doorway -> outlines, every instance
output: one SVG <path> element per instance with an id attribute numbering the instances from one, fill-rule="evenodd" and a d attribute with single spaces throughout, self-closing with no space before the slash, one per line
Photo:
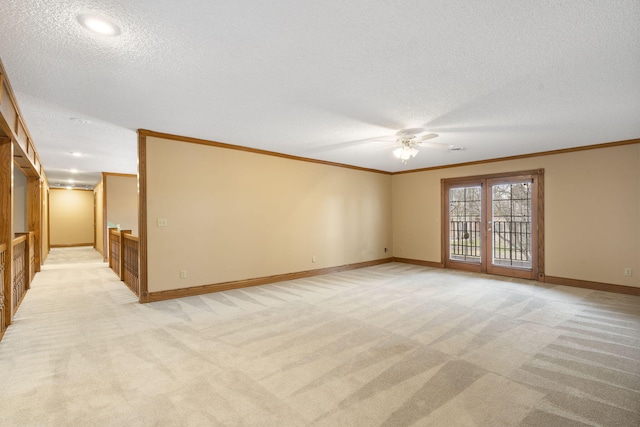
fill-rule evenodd
<path id="1" fill-rule="evenodd" d="M 544 276 L 543 187 L 544 170 L 528 171 L 449 179 L 442 180 L 443 205 L 443 252 L 445 268 L 449 268 L 507 276 L 542 280 Z"/>

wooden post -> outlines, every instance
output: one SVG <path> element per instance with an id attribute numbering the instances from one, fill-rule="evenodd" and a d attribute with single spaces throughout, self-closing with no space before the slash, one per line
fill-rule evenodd
<path id="1" fill-rule="evenodd" d="M 110 255 L 109 254 L 110 250 L 109 233 L 107 213 L 107 181 L 106 177 L 105 172 L 102 172 L 102 199 L 100 202 L 102 205 L 102 220 L 103 240 L 104 241 L 100 243 L 103 245 L 103 249 L 104 261 L 107 262 Z"/>
<path id="2" fill-rule="evenodd" d="M 124 273 L 125 269 L 124 267 L 125 257 L 124 242 L 125 234 L 131 234 L 131 230 L 121 230 L 120 233 L 120 247 L 119 254 L 120 258 L 119 269 L 119 274 L 121 281 L 124 281 Z"/>
<path id="3" fill-rule="evenodd" d="M 42 261 L 41 252 L 42 208 L 43 202 L 42 197 L 41 180 L 39 177 L 29 176 L 27 178 L 27 231 L 34 233 L 34 243 L 33 248 L 35 260 L 35 272 L 39 272 Z"/>
<path id="4" fill-rule="evenodd" d="M 107 228 L 107 242 L 106 253 L 107 255 L 109 268 L 113 269 L 114 261 L 112 258 L 112 248 L 113 244 L 112 239 L 112 233 L 118 229 L 114 227 L 109 227 L 111 228 Z"/>
<path id="5" fill-rule="evenodd" d="M 30 288 L 30 284 L 34 276 L 31 274 L 30 261 L 31 255 L 33 251 L 32 246 L 31 232 L 20 232 L 18 233 L 14 233 L 15 238 L 23 236 L 25 237 L 25 245 L 22 267 L 24 278 L 23 280 L 25 292 Z"/>
<path id="6" fill-rule="evenodd" d="M 138 236 L 139 240 L 138 259 L 139 289 L 139 303 L 145 303 L 149 302 L 148 284 L 148 273 L 147 268 L 148 264 L 147 251 L 147 183 L 146 146 L 147 144 L 145 131 L 138 129 L 138 195 L 139 199 L 138 208 Z"/>
<path id="7" fill-rule="evenodd" d="M 9 138 L 0 138 L 0 242 L 6 244 L 6 249 L 5 256 L 6 262 L 2 287 L 2 306 L 0 306 L 1 313 L 3 320 L 0 324 L 1 329 L 0 334 L 4 333 L 4 329 L 11 324 L 12 318 L 12 263 L 13 255 L 12 251 L 13 227 L 13 144 Z"/>

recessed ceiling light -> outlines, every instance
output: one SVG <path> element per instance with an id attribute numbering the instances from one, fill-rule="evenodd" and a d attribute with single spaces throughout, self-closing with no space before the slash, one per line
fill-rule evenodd
<path id="1" fill-rule="evenodd" d="M 74 180 L 73 179 L 69 179 L 68 182 L 69 183 L 74 183 Z"/>
<path id="2" fill-rule="evenodd" d="M 107 18 L 101 16 L 90 14 L 82 14 L 77 17 L 78 22 L 85 28 L 88 30 L 101 35 L 112 36 L 116 36 L 121 33 L 120 29 L 117 25 Z"/>
<path id="3" fill-rule="evenodd" d="M 74 188 L 71 186 L 67 186 L 66 188 L 67 190 L 71 190 Z"/>
<path id="4" fill-rule="evenodd" d="M 464 147 L 460 146 L 450 146 L 449 150 L 452 151 L 461 151 L 465 149 Z"/>
<path id="5" fill-rule="evenodd" d="M 76 174 L 78 173 L 78 170 L 76 169 L 70 169 L 69 171 L 71 172 L 69 173 Z"/>
<path id="6" fill-rule="evenodd" d="M 73 156 L 77 157 L 81 157 L 82 155 L 82 153 L 78 152 L 71 152 L 70 154 Z"/>

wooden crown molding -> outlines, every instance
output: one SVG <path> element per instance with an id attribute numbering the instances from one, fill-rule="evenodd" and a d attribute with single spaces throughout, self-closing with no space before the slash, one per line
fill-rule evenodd
<path id="1" fill-rule="evenodd" d="M 136 178 L 137 174 L 116 173 L 110 172 L 102 172 L 102 176 L 103 178 L 107 176 L 112 176 L 127 177 L 131 177 Z"/>
<path id="2" fill-rule="evenodd" d="M 24 117 L 18 105 L 16 97 L 3 64 L 0 59 L 0 134 L 10 137 L 14 144 L 14 160 L 25 173 L 26 176 L 31 176 L 42 177 L 43 173 L 43 168 L 32 138 L 26 126 Z"/>
<path id="3" fill-rule="evenodd" d="M 59 188 L 55 187 L 53 188 L 49 188 L 49 191 L 87 191 L 91 192 L 95 191 L 93 189 L 79 188 L 73 188 L 69 189 L 65 188 Z"/>
<path id="4" fill-rule="evenodd" d="M 382 174 L 391 175 L 391 172 L 368 168 L 361 167 L 340 163 L 326 161 L 291 155 L 265 150 L 235 145 L 214 141 L 176 135 L 163 133 L 142 129 L 138 129 L 138 134 L 142 136 L 148 136 L 178 141 L 198 144 L 253 153 L 276 157 L 305 162 L 325 165 L 355 170 Z"/>
<path id="5" fill-rule="evenodd" d="M 467 162 L 394 172 L 390 172 L 374 169 L 360 167 L 341 163 L 331 162 L 296 156 L 265 150 L 229 144 L 220 142 L 164 133 L 143 129 L 138 129 L 139 136 L 151 136 L 166 139 L 199 144 L 254 153 L 290 159 L 351 169 L 388 175 L 397 175 L 475 165 L 545 156 L 621 146 L 639 144 L 640 138 L 603 143 L 562 149 L 496 158 Z"/>
<path id="6" fill-rule="evenodd" d="M 618 141 L 569 148 L 526 154 L 475 161 L 430 167 L 391 173 L 392 175 L 396 175 L 420 172 L 452 168 L 482 164 L 506 161 L 522 159 L 552 155 L 583 151 L 606 148 L 636 144 L 640 143 L 640 138 Z"/>

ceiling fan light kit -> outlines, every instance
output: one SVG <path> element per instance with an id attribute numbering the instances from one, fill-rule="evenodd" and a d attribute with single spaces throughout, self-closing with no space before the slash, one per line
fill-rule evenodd
<path id="1" fill-rule="evenodd" d="M 402 145 L 404 146 L 398 148 L 393 151 L 393 153 L 396 157 L 400 159 L 406 164 L 408 159 L 415 157 L 419 152 L 420 151 L 415 148 L 414 148 L 409 145 Z"/>
<path id="2" fill-rule="evenodd" d="M 406 129 L 396 132 L 396 143 L 401 145 L 393 151 L 394 156 L 399 159 L 406 165 L 409 159 L 415 157 L 419 152 L 418 147 L 425 141 L 439 136 L 435 133 L 431 133 L 421 136 L 416 135 L 424 132 L 424 129 L 420 128 L 413 129 Z"/>

